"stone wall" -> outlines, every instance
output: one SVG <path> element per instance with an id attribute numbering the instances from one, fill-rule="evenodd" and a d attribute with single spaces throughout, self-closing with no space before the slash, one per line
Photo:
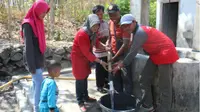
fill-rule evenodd
<path id="1" fill-rule="evenodd" d="M 15 45 L 7 44 L 9 45 L 5 45 L 1 46 L 0 51 L 0 71 L 6 71 L 10 73 L 14 73 L 20 71 L 26 71 L 23 60 L 23 50 L 24 46 L 19 44 Z M 48 59 L 53 59 L 61 63 L 63 68 L 71 67 L 70 57 L 71 45 L 66 45 L 65 47 L 55 48 L 47 47 L 45 54 L 45 58 Z"/>

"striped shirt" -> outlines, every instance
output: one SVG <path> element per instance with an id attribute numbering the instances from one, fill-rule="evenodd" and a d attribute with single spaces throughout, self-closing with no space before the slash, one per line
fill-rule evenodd
<path id="1" fill-rule="evenodd" d="M 107 22 L 103 21 L 100 23 L 100 29 L 99 27 L 97 39 L 107 38 L 105 39 L 107 40 L 109 36 L 109 26 Z M 107 51 L 105 49 L 101 49 L 97 48 L 94 47 L 93 50 L 94 55 L 99 58 L 104 57 L 108 56 L 107 55 Z"/>

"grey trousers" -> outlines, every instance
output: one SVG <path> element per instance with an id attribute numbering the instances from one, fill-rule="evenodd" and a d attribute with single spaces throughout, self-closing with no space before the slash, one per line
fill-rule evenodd
<path id="1" fill-rule="evenodd" d="M 148 60 L 145 66 L 143 71 L 142 71 L 140 83 L 141 85 L 141 89 L 144 90 L 145 95 L 144 96 L 144 100 L 143 104 L 149 107 L 153 106 L 152 90 L 151 85 L 152 87 L 153 80 L 155 77 L 156 72 L 158 72 L 159 76 L 159 80 L 158 84 L 159 88 L 159 96 L 158 96 L 160 100 L 158 105 L 157 103 L 157 106 L 156 111 L 159 112 L 169 112 L 171 108 L 172 96 L 172 83 L 171 85 L 172 77 L 172 64 L 155 65 L 151 60 L 152 59 L 148 59 Z"/>

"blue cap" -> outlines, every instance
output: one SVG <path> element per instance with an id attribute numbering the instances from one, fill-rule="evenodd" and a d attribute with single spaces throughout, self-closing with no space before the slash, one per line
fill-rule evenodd
<path id="1" fill-rule="evenodd" d="M 134 20 L 135 22 L 135 19 L 133 15 L 131 14 L 126 14 L 123 16 L 122 17 L 120 21 L 121 26 L 122 25 L 127 24 L 131 24 Z"/>

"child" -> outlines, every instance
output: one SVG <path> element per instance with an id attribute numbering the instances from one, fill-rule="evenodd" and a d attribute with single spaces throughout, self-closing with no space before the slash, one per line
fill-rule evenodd
<path id="1" fill-rule="evenodd" d="M 56 106 L 57 97 L 58 93 L 58 89 L 56 83 L 54 79 L 55 77 L 59 77 L 60 76 L 61 64 L 56 62 L 57 61 L 52 60 L 47 63 L 47 68 L 49 75 L 47 78 L 46 77 L 42 83 L 41 89 L 40 100 L 39 106 L 40 112 L 59 112 L 59 111 Z"/>

